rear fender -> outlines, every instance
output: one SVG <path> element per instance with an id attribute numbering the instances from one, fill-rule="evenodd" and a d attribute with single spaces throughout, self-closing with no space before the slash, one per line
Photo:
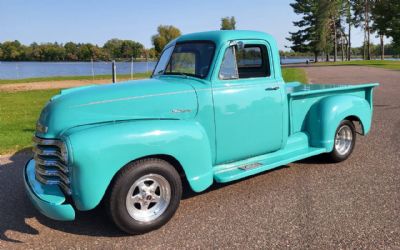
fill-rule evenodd
<path id="1" fill-rule="evenodd" d="M 213 183 L 212 161 L 209 140 L 202 126 L 198 122 L 175 120 L 143 120 L 137 121 L 111 123 L 83 128 L 73 129 L 65 134 L 72 154 L 72 190 L 76 207 L 80 210 L 88 210 L 94 208 L 101 200 L 115 174 L 125 165 L 137 159 L 152 155 L 167 155 L 173 157 L 181 164 L 191 188 L 197 192 L 203 191 Z"/>
<path id="2" fill-rule="evenodd" d="M 321 147 L 326 148 L 327 152 L 332 152 L 336 130 L 342 120 L 351 117 L 357 118 L 360 122 L 362 126 L 364 135 L 368 133 L 371 125 L 372 109 L 368 101 L 360 97 L 349 95 L 337 95 L 331 96 L 322 99 L 317 103 L 312 106 L 307 117 L 306 127 L 310 137 L 310 146 L 315 147 Z"/>

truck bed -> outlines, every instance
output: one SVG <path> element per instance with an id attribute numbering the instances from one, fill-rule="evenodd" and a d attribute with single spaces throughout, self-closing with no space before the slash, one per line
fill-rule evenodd
<path id="1" fill-rule="evenodd" d="M 298 82 L 290 82 L 285 85 L 287 94 L 289 119 L 289 135 L 302 131 L 306 131 L 304 122 L 311 107 L 323 98 L 334 95 L 348 95 L 357 96 L 367 100 L 372 110 L 372 94 L 373 88 L 377 86 L 377 83 L 372 83 L 353 85 L 320 84 L 302 84 Z"/>

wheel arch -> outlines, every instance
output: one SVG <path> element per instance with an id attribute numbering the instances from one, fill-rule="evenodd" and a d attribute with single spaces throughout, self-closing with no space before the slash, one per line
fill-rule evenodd
<path id="1" fill-rule="evenodd" d="M 308 115 L 306 126 L 307 131 L 310 136 L 310 145 L 314 147 L 324 147 L 328 153 L 332 150 L 334 142 L 334 136 L 337 128 L 342 120 L 349 120 L 353 122 L 359 122 L 361 125 L 363 135 L 366 135 L 370 130 L 372 115 L 372 109 L 368 101 L 361 97 L 350 95 L 332 95 L 334 96 L 329 96 L 322 99 L 311 108 Z"/>
<path id="2" fill-rule="evenodd" d="M 94 208 L 102 199 L 112 180 L 123 167 L 132 162 L 145 158 L 157 158 L 165 160 L 173 165 L 179 173 L 184 175 L 193 191 L 200 192 L 209 187 L 213 182 L 212 159 L 208 137 L 203 128 L 196 122 L 173 120 L 154 120 L 150 121 L 139 121 L 93 127 L 68 135 L 71 145 L 73 157 L 72 185 L 74 202 L 78 210 L 89 210 Z M 101 140 L 98 135 L 102 135 Z"/>
<path id="3" fill-rule="evenodd" d="M 354 123 L 359 123 L 359 124 L 361 128 L 361 132 L 363 132 L 360 134 L 364 135 L 366 134 L 365 131 L 364 125 L 360 118 L 358 116 L 354 115 L 351 115 L 345 118 L 344 119 L 344 120 L 348 120 L 352 122 L 353 122 L 354 126 L 356 124 Z M 356 128 L 357 130 L 357 127 Z"/>

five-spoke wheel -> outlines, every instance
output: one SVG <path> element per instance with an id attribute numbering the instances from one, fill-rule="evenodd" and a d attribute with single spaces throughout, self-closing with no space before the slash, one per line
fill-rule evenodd
<path id="1" fill-rule="evenodd" d="M 336 131 L 334 141 L 334 146 L 332 152 L 329 153 L 330 159 L 334 162 L 340 162 L 345 160 L 349 157 L 353 150 L 355 145 L 356 136 L 356 132 L 354 124 L 351 121 L 347 120 L 343 120 L 339 125 Z"/>
<path id="2" fill-rule="evenodd" d="M 148 158 L 133 162 L 125 166 L 116 176 L 107 194 L 106 205 L 111 218 L 119 228 L 128 233 L 134 234 L 147 232 L 158 228 L 168 222 L 175 212 L 179 205 L 182 192 L 182 186 L 180 177 L 175 167 L 166 161 L 154 158 Z"/>

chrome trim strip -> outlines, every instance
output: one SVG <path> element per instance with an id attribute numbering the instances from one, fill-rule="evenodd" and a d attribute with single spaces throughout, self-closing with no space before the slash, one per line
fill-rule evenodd
<path id="1" fill-rule="evenodd" d="M 42 149 L 36 146 L 36 147 L 33 148 L 33 152 L 39 155 L 44 156 L 54 156 L 58 158 L 62 161 L 63 161 L 63 157 L 60 152 L 57 151 L 59 150 L 51 149 Z"/>
<path id="2" fill-rule="evenodd" d="M 61 140 L 48 139 L 44 139 L 34 136 L 32 140 L 33 140 L 34 143 L 38 145 L 51 146 L 58 146 L 60 149 L 65 146 L 64 145 Z"/>
<path id="3" fill-rule="evenodd" d="M 166 93 L 152 94 L 140 96 L 134 96 L 122 98 L 113 99 L 100 101 L 96 101 L 88 103 L 71 106 L 74 108 L 77 107 L 88 106 L 92 105 L 108 103 L 112 102 L 125 101 L 129 100 L 146 98 L 151 97 L 160 96 L 173 95 L 187 93 L 197 93 L 193 90 L 186 90 L 182 91 L 170 92 Z"/>
<path id="4" fill-rule="evenodd" d="M 39 156 L 35 155 L 34 158 L 35 162 L 36 160 L 37 165 L 40 165 L 52 167 L 56 167 L 58 168 L 66 174 L 70 173 L 69 172 L 69 170 L 67 166 L 60 162 L 56 160 L 49 160 L 41 159 Z"/>
<path id="5" fill-rule="evenodd" d="M 62 181 L 58 180 L 48 180 L 39 175 L 36 171 L 35 173 L 35 176 L 36 180 L 45 185 L 59 185 L 59 186 L 66 194 L 71 195 L 72 193 L 71 189 L 64 183 Z"/>
<path id="6" fill-rule="evenodd" d="M 41 165 L 37 165 L 35 169 L 36 173 L 37 173 L 43 177 L 44 178 L 46 177 L 44 176 L 53 177 L 57 177 L 61 179 L 65 184 L 70 184 L 70 179 L 61 172 L 57 170 L 48 170 L 44 169 Z"/>

